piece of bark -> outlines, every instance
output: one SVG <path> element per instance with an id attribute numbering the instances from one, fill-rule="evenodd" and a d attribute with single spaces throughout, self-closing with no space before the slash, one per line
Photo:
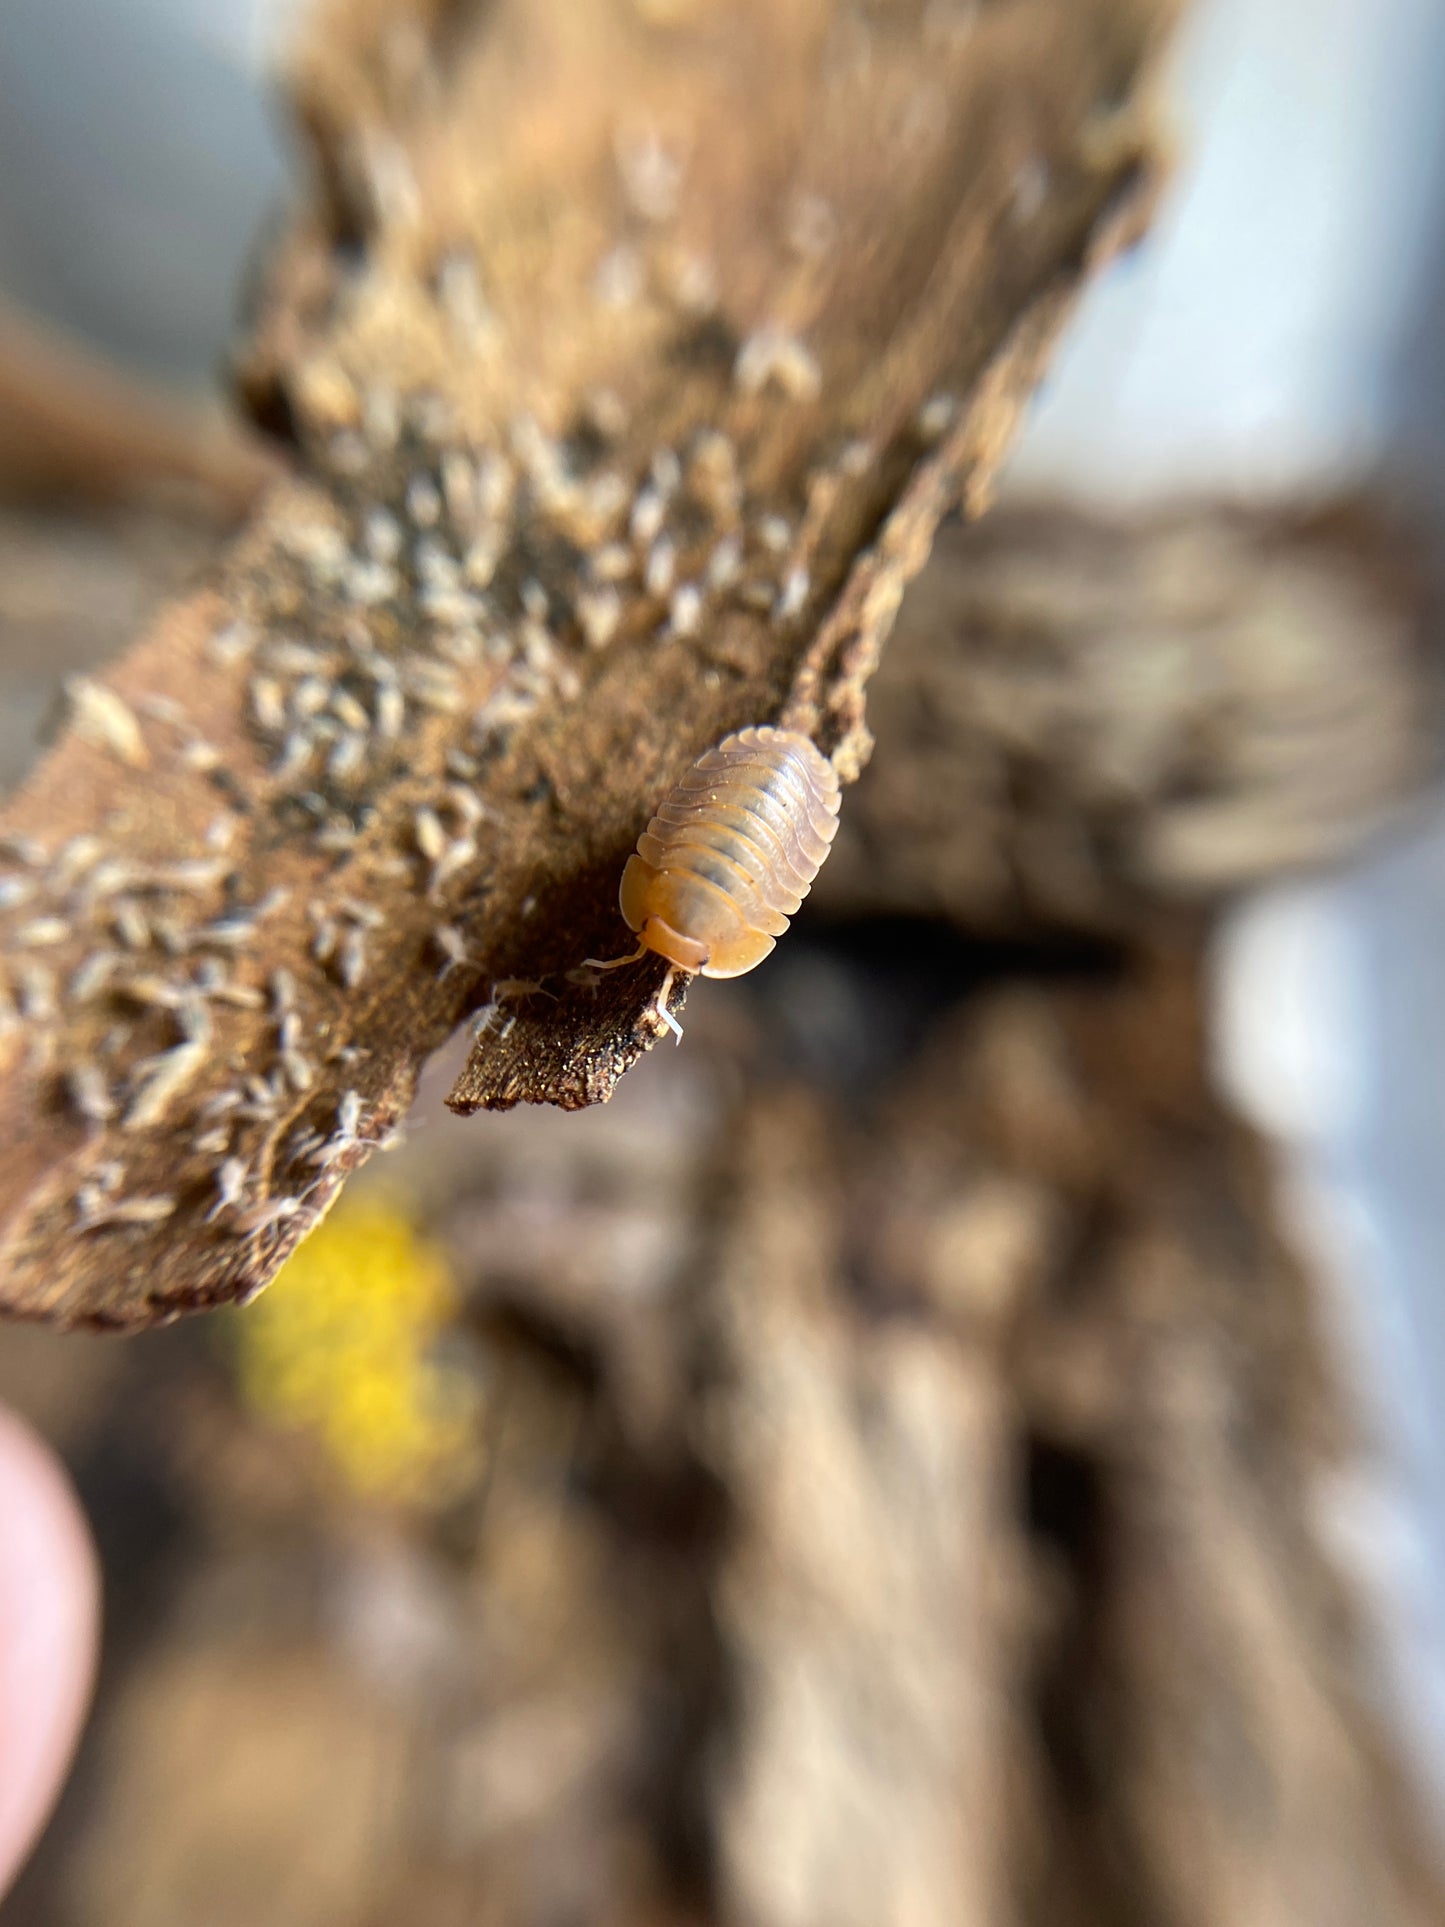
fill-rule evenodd
<path id="1" fill-rule="evenodd" d="M 1020 1670 L 1022 1642 L 1010 1605 L 1015 1525 L 1009 1510 L 1008 1392 L 986 1350 L 959 1346 L 927 1320 L 875 1315 L 841 1284 L 858 1255 L 836 1139 L 812 1093 L 756 1106 L 740 1125 L 736 1191 L 704 1298 L 715 1378 L 695 1428 L 728 1501 L 733 1527 L 719 1551 L 712 1599 L 731 1720 L 715 1743 L 709 1818 L 717 1846 L 719 1918 L 770 1927 L 936 1927 L 1003 1920 L 1008 1864 L 1006 1788 L 1018 1765 L 1008 1687 Z"/>
<path id="2" fill-rule="evenodd" d="M 271 492 L 208 589 L 172 609 L 101 685 L 72 689 L 73 724 L 0 822 L 13 862 L 2 934 L 13 1012 L 0 1048 L 0 1304 L 61 1322 L 135 1326 L 256 1291 L 407 1105 L 418 1066 L 471 1008 L 486 1012 L 456 1106 L 598 1102 L 656 1035 L 661 962 L 581 983 L 567 973 L 623 947 L 615 882 L 656 796 L 704 746 L 738 724 L 781 718 L 810 732 L 849 779 L 868 755 L 862 691 L 901 595 L 952 501 L 981 502 L 1016 416 L 1087 268 L 1139 230 L 1153 180 L 1140 99 L 1169 0 L 1025 0 L 989 7 L 700 4 L 666 16 L 616 0 L 504 0 L 480 9 L 349 5 L 331 10 L 298 65 L 297 96 L 319 160 L 321 195 L 276 251 L 240 376 L 255 415 L 294 442 L 300 473 Z"/>
<path id="3" fill-rule="evenodd" d="M 1382 1674 L 1357 1575 L 1339 1566 L 1327 1521 L 1361 1451 L 1328 1346 L 1319 1286 L 1281 1237 L 1274 1162 L 1210 1089 L 1204 975 L 1188 946 L 1092 986 L 1011 986 L 948 1012 L 858 1121 L 815 1088 L 768 1089 L 767 1052 L 733 1123 L 734 1177 L 715 1261 L 696 1282 L 710 1368 L 691 1427 L 730 1504 L 714 1585 L 728 1726 L 710 1745 L 719 1918 L 762 1927 L 1138 1922 L 1430 1922 L 1445 1904 L 1415 1797 L 1380 1713 Z"/>
<path id="4" fill-rule="evenodd" d="M 948 527 L 905 605 L 869 703 L 880 750 L 853 795 L 812 905 L 834 915 L 942 916 L 976 934 L 1057 939 L 1069 933 L 1133 941 L 1172 927 L 1263 879 L 1343 860 L 1418 801 L 1437 768 L 1442 679 L 1433 646 L 1434 615 L 1415 547 L 1358 502 L 1286 516 L 1198 506 L 1130 524 L 1045 505 L 1005 507 L 976 527 Z"/>

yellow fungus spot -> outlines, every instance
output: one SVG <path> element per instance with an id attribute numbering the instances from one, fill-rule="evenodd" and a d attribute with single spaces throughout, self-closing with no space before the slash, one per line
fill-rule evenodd
<path id="1" fill-rule="evenodd" d="M 236 1319 L 238 1371 L 243 1398 L 253 1411 L 273 1424 L 313 1435 L 348 1486 L 366 1497 L 426 1503 L 442 1501 L 458 1490 L 476 1463 L 479 1396 L 473 1375 L 464 1365 L 440 1355 L 440 1347 L 459 1305 L 455 1285 L 444 1251 L 418 1231 L 396 1202 L 376 1194 L 343 1201 L 287 1262 L 269 1288 Z"/>

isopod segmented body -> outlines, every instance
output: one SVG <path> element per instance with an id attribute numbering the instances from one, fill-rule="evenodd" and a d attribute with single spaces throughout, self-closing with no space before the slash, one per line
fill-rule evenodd
<path id="1" fill-rule="evenodd" d="M 831 766 L 807 736 L 763 725 L 742 729 L 705 753 L 666 796 L 624 869 L 620 890 L 621 912 L 643 947 L 661 954 L 681 971 L 729 979 L 751 971 L 774 947 L 820 870 L 837 829 L 841 789 Z"/>

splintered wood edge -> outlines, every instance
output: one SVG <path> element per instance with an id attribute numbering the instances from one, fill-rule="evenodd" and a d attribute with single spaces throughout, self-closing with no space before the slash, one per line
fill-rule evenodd
<path id="1" fill-rule="evenodd" d="M 451 1099 L 454 1107 L 599 1103 L 656 1037 L 661 961 L 588 982 L 580 961 L 623 947 L 615 880 L 658 791 L 708 743 L 743 723 L 779 719 L 809 732 L 849 782 L 868 757 L 863 691 L 904 590 L 953 503 L 980 508 L 1015 421 L 1088 267 L 1139 233 L 1157 179 L 1147 146 L 1030 185 L 1030 228 L 993 201 L 941 232 L 969 256 L 950 282 L 947 258 L 924 279 L 929 311 L 887 387 L 859 400 L 869 344 L 837 396 L 842 451 L 820 468 L 815 451 L 830 435 L 809 355 L 786 335 L 764 343 L 766 395 L 735 396 L 737 350 L 659 379 L 658 351 L 681 325 L 665 316 L 609 364 L 628 406 L 600 429 L 634 534 L 645 494 L 675 488 L 689 439 L 727 410 L 736 497 L 780 525 L 773 576 L 723 591 L 703 633 L 652 576 L 592 579 L 589 560 L 616 543 L 593 494 L 558 478 L 558 444 L 530 432 L 495 460 L 473 429 L 357 395 L 372 340 L 331 342 L 325 302 L 305 302 L 305 248 L 284 248 L 250 380 L 285 403 L 304 473 L 273 488 L 206 588 L 170 609 L 104 680 L 72 682 L 66 730 L 0 820 L 0 1309 L 66 1324 L 126 1330 L 255 1294 L 329 1206 L 343 1181 L 404 1118 L 422 1062 L 473 1012 L 478 1046 Z M 466 523 L 472 547 L 444 554 L 438 536 Z M 500 461 L 512 493 L 483 509 Z M 1097 81 L 1117 120 L 1117 68 Z"/>

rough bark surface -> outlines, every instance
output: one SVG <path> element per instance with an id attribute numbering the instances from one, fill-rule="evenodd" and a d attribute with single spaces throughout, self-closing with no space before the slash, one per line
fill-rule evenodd
<path id="1" fill-rule="evenodd" d="M 1152 172 L 1142 97 L 1169 0 L 1015 0 L 995 5 L 501 0 L 492 6 L 341 5 L 325 12 L 296 67 L 295 94 L 315 152 L 319 190 L 273 255 L 239 373 L 254 416 L 293 445 L 298 473 L 271 491 L 208 588 L 171 609 L 104 681 L 71 687 L 72 724 L 4 816 L 3 945 L 11 1013 L 0 1047 L 0 1299 L 10 1311 L 72 1323 L 131 1327 L 255 1292 L 407 1106 L 419 1065 L 470 1010 L 484 1013 L 455 1106 L 598 1102 L 657 1035 L 659 965 L 576 982 L 582 958 L 617 951 L 616 875 L 657 794 L 706 744 L 738 724 L 781 719 L 808 731 L 850 780 L 869 753 L 862 692 L 903 592 L 952 502 L 981 503 L 1019 408 L 1086 269 L 1139 229 Z"/>
<path id="2" fill-rule="evenodd" d="M 735 1510 L 714 1580 L 734 1733 L 715 1787 L 723 1918 L 758 1923 L 1111 1922 L 1438 1921 L 1443 1903 L 1406 1789 L 1375 1719 L 1369 1634 L 1320 1528 L 1354 1447 L 1317 1328 L 1313 1286 L 1278 1235 L 1271 1160 L 1209 1091 L 1201 993 L 1189 952 L 1134 962 L 1090 987 L 1013 986 L 943 1012 L 864 1116 L 849 1121 L 835 1091 L 758 1089 L 739 1118 L 735 1204 L 706 1289 L 718 1386 L 703 1437 Z"/>
<path id="3" fill-rule="evenodd" d="M 855 792 L 812 902 L 832 913 L 940 917 L 977 935 L 1008 939 L 1074 934 L 1114 942 L 1148 940 L 1268 877 L 1336 863 L 1410 807 L 1438 769 L 1442 684 L 1433 649 L 1434 602 L 1410 542 L 1355 502 L 1291 516 L 1251 516 L 1203 507 L 1126 525 L 1045 505 L 1005 508 L 976 526 L 948 526 L 905 605 L 869 703 L 881 750 Z"/>

